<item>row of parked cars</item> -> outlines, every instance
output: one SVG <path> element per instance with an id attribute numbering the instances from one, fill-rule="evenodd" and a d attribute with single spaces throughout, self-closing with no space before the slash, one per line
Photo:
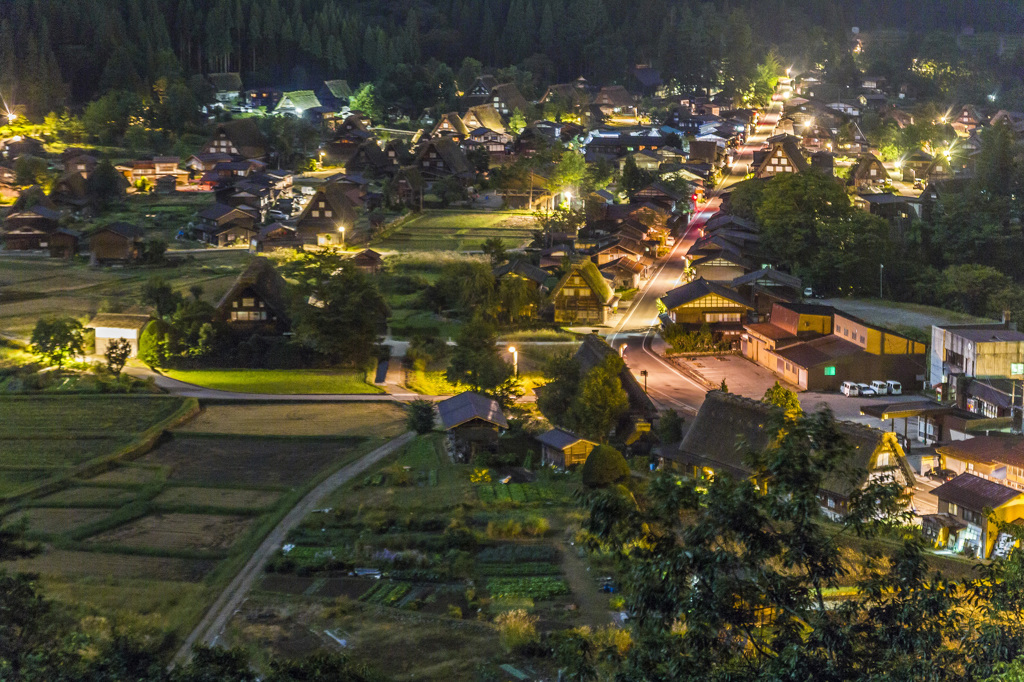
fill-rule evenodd
<path id="1" fill-rule="evenodd" d="M 850 397 L 870 397 L 888 395 L 902 395 L 902 387 L 900 382 L 892 380 L 887 381 L 873 381 L 869 384 L 846 381 L 841 384 L 840 391 L 843 395 Z"/>

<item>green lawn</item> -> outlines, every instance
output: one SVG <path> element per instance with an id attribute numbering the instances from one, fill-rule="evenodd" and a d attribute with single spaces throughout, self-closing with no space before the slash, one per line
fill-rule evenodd
<path id="1" fill-rule="evenodd" d="M 532 230 L 537 227 L 530 213 L 520 212 L 465 211 L 436 210 L 427 211 L 404 224 L 382 240 L 374 244 L 374 248 L 397 251 L 464 251 L 479 250 L 484 241 L 492 237 L 501 237 L 509 248 L 521 247 L 532 239 Z"/>
<path id="2" fill-rule="evenodd" d="M 383 390 L 367 382 L 363 372 L 346 372 L 323 370 L 166 370 L 165 375 L 173 379 L 216 390 L 240 392 L 277 394 L 383 394 Z"/>

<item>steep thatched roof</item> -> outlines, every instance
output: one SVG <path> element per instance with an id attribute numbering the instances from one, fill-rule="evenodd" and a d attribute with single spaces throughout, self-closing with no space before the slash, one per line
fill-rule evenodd
<path id="1" fill-rule="evenodd" d="M 710 391 L 680 445 L 679 458 L 692 465 L 708 467 L 717 472 L 727 472 L 738 477 L 748 477 L 752 472 L 744 461 L 745 453 L 751 450 L 759 451 L 769 447 L 777 434 L 771 432 L 767 425 L 772 416 L 778 414 L 780 408 L 751 399 L 720 391 Z M 855 476 L 837 473 L 826 478 L 821 488 L 845 497 L 864 484 L 875 461 L 874 454 L 879 450 L 889 450 L 891 463 L 896 466 L 906 482 L 913 485 L 913 475 L 894 436 L 883 431 L 852 422 L 840 421 L 838 427 L 854 449 L 845 465 Z"/>
<path id="2" fill-rule="evenodd" d="M 569 271 L 565 274 L 551 292 L 553 298 L 565 285 L 574 273 L 578 273 L 584 280 L 598 298 L 606 303 L 612 299 L 612 292 L 597 266 L 590 259 L 582 262 L 573 264 Z"/>
<path id="3" fill-rule="evenodd" d="M 279 319 L 286 320 L 290 318 L 287 301 L 287 284 L 268 259 L 260 257 L 253 260 L 246 269 L 241 273 L 232 286 L 224 295 L 217 305 L 217 311 L 222 315 L 229 315 L 231 303 L 247 290 L 253 291 L 263 302 Z"/>

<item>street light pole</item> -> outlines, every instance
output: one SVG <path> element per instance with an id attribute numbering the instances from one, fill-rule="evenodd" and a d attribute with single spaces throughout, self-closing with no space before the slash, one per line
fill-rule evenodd
<path id="1" fill-rule="evenodd" d="M 884 264 L 880 264 L 880 268 L 879 291 L 879 298 L 883 300 L 883 282 Z"/>
<path id="2" fill-rule="evenodd" d="M 640 371 L 640 373 L 644 380 L 644 390 L 646 394 L 647 392 L 647 382 L 648 374 L 649 374 L 648 370 L 645 369 Z"/>
<path id="3" fill-rule="evenodd" d="M 514 375 L 518 377 L 518 352 L 515 346 L 511 346 L 507 349 L 513 355 L 513 361 Z"/>

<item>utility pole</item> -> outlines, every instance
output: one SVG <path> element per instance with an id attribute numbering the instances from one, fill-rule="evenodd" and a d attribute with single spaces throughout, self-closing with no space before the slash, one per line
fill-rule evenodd
<path id="1" fill-rule="evenodd" d="M 640 371 L 640 373 L 644 380 L 644 390 L 646 394 L 648 390 L 647 388 L 648 370 L 645 369 Z"/>

